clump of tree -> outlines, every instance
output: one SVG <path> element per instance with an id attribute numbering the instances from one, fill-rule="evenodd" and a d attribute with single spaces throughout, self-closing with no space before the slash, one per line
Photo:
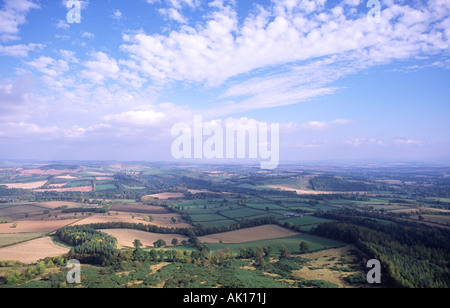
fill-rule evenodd
<path id="1" fill-rule="evenodd" d="M 303 254 L 310 252 L 311 249 L 310 248 L 309 244 L 305 242 L 301 242 L 299 246 L 300 253 Z"/>
<path id="2" fill-rule="evenodd" d="M 117 240 L 113 237 L 103 232 L 94 229 L 88 226 L 70 226 L 57 230 L 56 235 L 64 242 L 75 247 L 70 250 L 67 258 L 76 259 L 84 263 L 90 263 L 106 265 L 110 265 L 117 261 L 118 252 L 117 247 Z"/>
<path id="3" fill-rule="evenodd" d="M 10 219 L 12 218 L 6 217 L 0 217 L 0 224 L 11 223 L 12 220 Z"/>

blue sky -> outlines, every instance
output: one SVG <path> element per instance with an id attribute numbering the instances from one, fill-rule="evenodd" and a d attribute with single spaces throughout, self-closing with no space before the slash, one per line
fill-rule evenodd
<path id="1" fill-rule="evenodd" d="M 397 0 L 380 1 L 380 23 L 369 18 L 368 0 L 88 0 L 81 1 L 81 23 L 68 24 L 66 0 L 0 0 L 0 159 L 67 160 L 171 160 L 172 126 L 179 122 L 192 123 L 194 115 L 202 115 L 205 122 L 236 123 L 244 126 L 250 123 L 276 123 L 280 125 L 280 156 L 283 161 L 322 160 L 413 161 L 450 162 L 450 86 L 450 2 L 446 0 L 411 1 Z"/>

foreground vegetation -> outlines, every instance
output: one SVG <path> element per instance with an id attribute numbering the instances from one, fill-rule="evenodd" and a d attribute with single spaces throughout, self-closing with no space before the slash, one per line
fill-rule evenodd
<path id="1" fill-rule="evenodd" d="M 93 288 L 97 287 L 108 288 L 136 287 L 141 288 L 153 287 L 176 288 L 211 288 L 216 287 L 239 288 L 299 288 L 304 287 L 327 288 L 337 288 L 335 284 L 322 280 L 305 280 L 294 273 L 307 265 L 308 260 L 300 257 L 293 257 L 281 246 L 277 257 L 270 257 L 272 250 L 265 247 L 254 250 L 253 248 L 241 249 L 238 256 L 234 257 L 232 251 L 228 250 L 208 254 L 204 251 L 155 250 L 146 251 L 140 248 L 120 251 L 116 264 L 102 267 L 84 265 L 81 270 L 81 284 L 71 285 L 66 283 L 66 279 L 69 269 L 64 267 L 68 259 L 60 258 L 47 258 L 34 266 L 28 266 L 17 264 L 2 264 L 9 268 L 3 280 L 4 287 L 37 288 L 57 288 L 78 287 Z M 360 265 L 356 264 L 356 268 L 361 274 L 350 276 L 348 280 L 349 285 L 362 286 L 365 282 Z"/>

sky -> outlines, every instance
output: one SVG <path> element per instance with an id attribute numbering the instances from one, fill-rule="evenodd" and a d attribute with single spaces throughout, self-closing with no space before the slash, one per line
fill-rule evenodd
<path id="1" fill-rule="evenodd" d="M 172 146 L 177 137 L 172 130 L 177 123 L 184 123 L 194 131 L 194 116 L 201 116 L 205 126 L 232 124 L 239 128 L 279 125 L 279 155 L 281 162 L 321 160 L 401 161 L 450 162 L 450 0 L 196 0 L 0 0 L 0 159 L 64 160 L 175 161 Z M 72 20 L 79 4 L 79 23 Z M 204 157 L 193 161 L 208 162 Z"/>

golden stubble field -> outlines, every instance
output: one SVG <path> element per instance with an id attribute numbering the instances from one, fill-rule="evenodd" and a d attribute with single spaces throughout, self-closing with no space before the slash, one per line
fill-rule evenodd
<path id="1" fill-rule="evenodd" d="M 22 243 L 11 246 L 0 248 L 0 261 L 5 261 L 9 260 L 16 261 L 24 263 L 34 263 L 43 258 L 48 257 L 54 257 L 62 255 L 67 253 L 70 249 L 65 248 L 55 245 L 49 236 L 44 237 L 32 240 Z"/>
<path id="2" fill-rule="evenodd" d="M 133 243 L 136 239 L 140 240 L 143 245 L 142 249 L 143 248 L 153 248 L 154 244 L 153 243 L 160 239 L 164 240 L 169 247 L 174 245 L 170 244 L 175 237 L 178 241 L 179 244 L 184 240 L 188 241 L 188 237 L 178 234 L 160 234 L 141 231 L 137 230 L 123 229 L 108 229 L 106 230 L 100 230 L 116 238 L 118 242 L 118 249 L 129 248 L 134 248 Z"/>

